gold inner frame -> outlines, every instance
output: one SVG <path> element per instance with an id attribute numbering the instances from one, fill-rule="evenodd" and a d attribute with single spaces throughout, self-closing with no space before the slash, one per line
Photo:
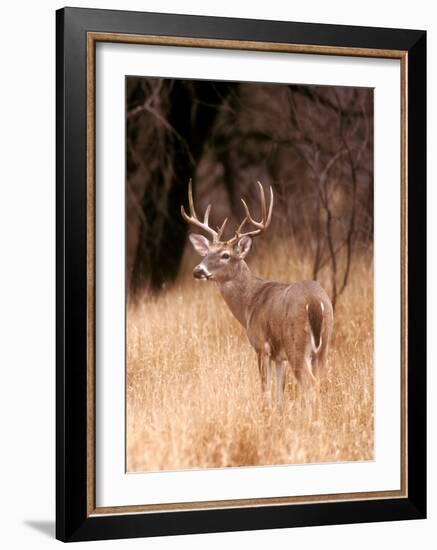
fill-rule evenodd
<path id="1" fill-rule="evenodd" d="M 407 453 L 407 396 L 408 290 L 407 286 L 408 246 L 407 216 L 408 208 L 407 183 L 408 87 L 408 52 L 400 50 L 387 50 L 279 43 L 146 35 L 134 35 L 117 33 L 87 32 L 87 39 L 87 313 L 87 516 L 107 515 L 192 510 L 281 505 L 395 498 L 408 498 Z M 400 490 L 382 491 L 351 493 L 339 493 L 327 495 L 313 495 L 175 503 L 134 505 L 106 507 L 96 507 L 95 399 L 95 244 L 95 66 L 96 42 L 130 43 L 152 45 L 277 52 L 400 59 L 401 129 L 401 205 L 401 270 L 401 392 L 400 396 L 401 434 L 400 443 L 401 469 Z"/>

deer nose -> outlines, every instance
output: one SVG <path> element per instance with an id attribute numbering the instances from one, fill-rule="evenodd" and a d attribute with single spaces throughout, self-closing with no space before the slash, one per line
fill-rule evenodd
<path id="1" fill-rule="evenodd" d="M 193 273 L 193 277 L 197 279 L 207 279 L 210 275 L 211 274 L 207 273 L 204 267 L 200 265 L 198 265 L 194 268 Z"/>

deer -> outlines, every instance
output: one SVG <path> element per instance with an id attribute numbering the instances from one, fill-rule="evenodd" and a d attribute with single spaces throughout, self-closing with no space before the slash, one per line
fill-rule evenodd
<path id="1" fill-rule="evenodd" d="M 253 274 L 245 261 L 251 249 L 253 240 L 267 230 L 271 221 L 274 201 L 272 186 L 269 192 L 269 206 L 267 207 L 263 185 L 258 180 L 261 208 L 261 221 L 256 221 L 252 216 L 245 200 L 241 198 L 245 215 L 231 239 L 222 239 L 228 218 L 215 230 L 209 224 L 211 204 L 207 207 L 202 221 L 198 218 L 194 205 L 191 179 L 188 186 L 189 215 L 181 205 L 181 215 L 188 224 L 206 233 L 209 237 L 196 233 L 189 233 L 189 239 L 194 249 L 203 259 L 193 270 L 193 278 L 215 282 L 221 295 L 234 317 L 245 329 L 247 337 L 257 356 L 262 395 L 272 397 L 273 363 L 276 369 L 276 402 L 279 408 L 283 408 L 287 366 L 289 366 L 304 394 L 315 392 L 325 367 L 333 328 L 334 319 L 332 303 L 327 293 L 317 281 L 308 280 L 287 283 L 265 280 Z M 252 225 L 245 230 L 248 223 Z"/>

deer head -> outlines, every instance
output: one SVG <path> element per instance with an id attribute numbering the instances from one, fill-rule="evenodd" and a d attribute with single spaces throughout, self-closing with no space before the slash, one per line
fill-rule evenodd
<path id="1" fill-rule="evenodd" d="M 232 238 L 226 241 L 221 239 L 227 222 L 227 217 L 216 231 L 209 226 L 209 215 L 212 208 L 209 204 L 205 212 L 203 222 L 198 217 L 195 211 L 192 190 L 192 184 L 190 179 L 188 193 L 190 214 L 188 215 L 182 205 L 181 212 L 182 216 L 187 223 L 204 231 L 210 236 L 210 240 L 200 234 L 190 233 L 189 238 L 195 250 L 204 260 L 193 269 L 193 276 L 198 279 L 209 280 L 214 280 L 220 283 L 228 281 L 234 278 L 251 248 L 253 238 L 259 235 L 268 228 L 271 221 L 273 202 L 273 192 L 271 186 L 269 206 L 267 210 L 265 194 L 261 183 L 257 182 L 259 186 L 262 218 L 259 222 L 254 220 L 245 201 L 241 199 L 245 212 L 245 216 Z M 251 230 L 243 233 L 243 227 L 249 222 L 255 227 Z"/>

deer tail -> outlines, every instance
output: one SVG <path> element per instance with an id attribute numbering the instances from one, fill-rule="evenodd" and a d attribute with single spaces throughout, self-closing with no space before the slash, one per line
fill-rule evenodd
<path id="1" fill-rule="evenodd" d="M 324 313 L 325 306 L 321 301 L 317 300 L 311 300 L 306 306 L 310 330 L 311 349 L 314 354 L 316 354 L 320 351 L 322 344 L 322 328 Z"/>

